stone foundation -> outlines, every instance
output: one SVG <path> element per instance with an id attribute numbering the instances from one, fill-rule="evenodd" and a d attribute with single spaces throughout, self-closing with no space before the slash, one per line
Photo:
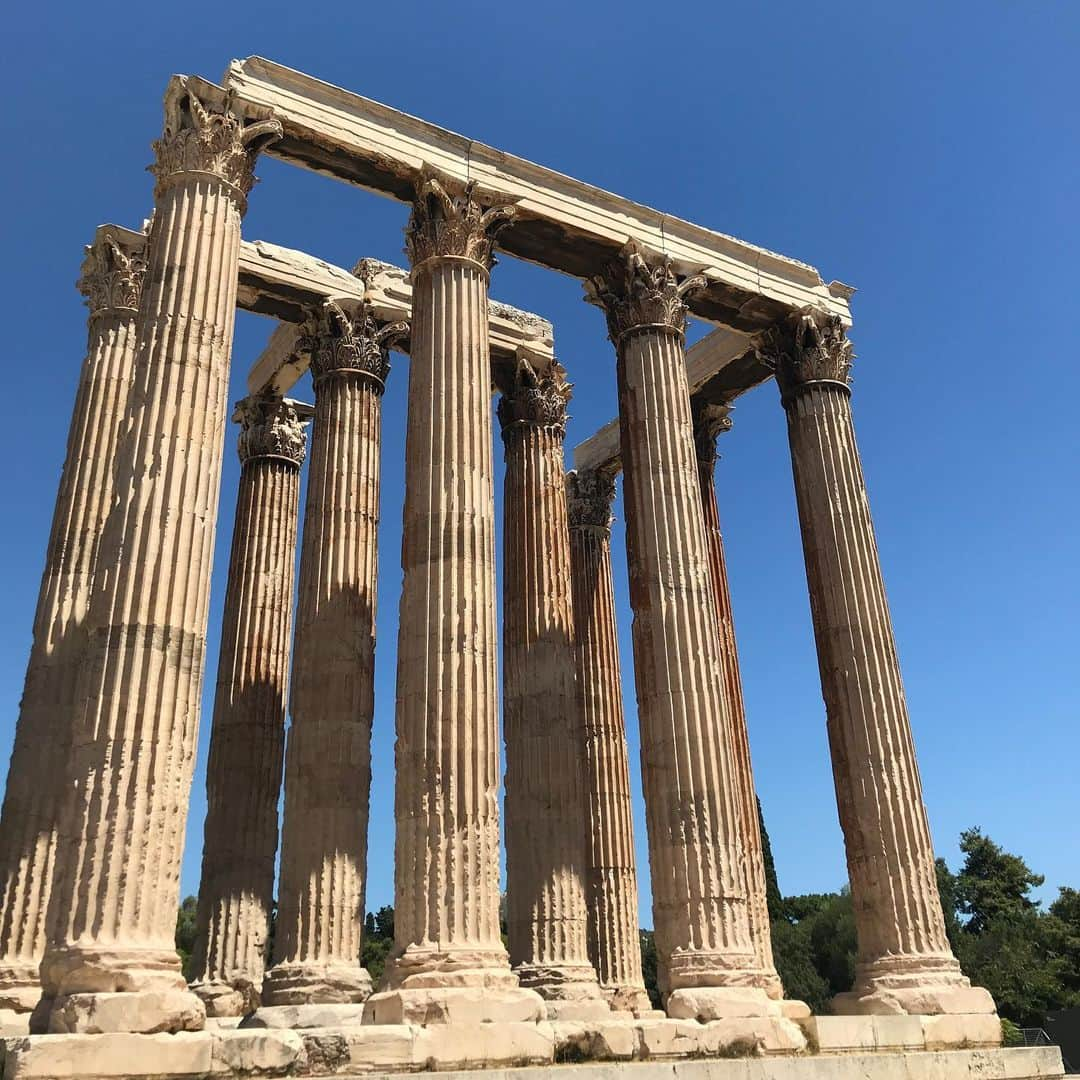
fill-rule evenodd
<path id="1" fill-rule="evenodd" d="M 57 1035 L 5 1039 L 4 1080 L 51 1076 L 130 1078 L 162 1077 L 355 1075 L 457 1069 L 513 1068 L 593 1062 L 680 1062 L 678 1072 L 706 1067 L 710 1078 L 788 1077 L 889 1078 L 992 1076 L 996 1078 L 1062 1077 L 1058 1051 L 999 1050 L 1000 1028 L 995 1016 L 835 1016 L 803 1018 L 799 1024 L 779 1017 L 736 1018 L 702 1023 L 691 1020 L 611 1020 L 578 1022 L 343 1025 L 326 1006 L 320 1028 L 314 1015 L 300 1030 L 271 1026 L 218 1027 L 174 1035 L 149 1034 Z M 762 1057 L 770 1058 L 769 1071 L 751 1071 Z M 653 1080 L 639 1069 L 640 1080 Z"/>
<path id="2" fill-rule="evenodd" d="M 4 1080 L 75 1077 L 81 1080 L 277 1076 L 375 1077 L 392 1073 L 443 1071 L 447 1080 L 458 1075 L 445 1070 L 487 1069 L 489 1080 L 541 1080 L 566 1066 L 592 1061 L 591 1080 L 701 1080 L 963 1080 L 968 1077 L 992 1077 L 996 1080 L 1056 1080 L 1064 1075 L 1057 1047 L 1003 1049 L 977 1046 L 945 1051 L 930 1046 L 930 1032 L 916 1017 L 827 1017 L 814 1019 L 814 1038 L 821 1041 L 821 1051 L 795 1055 L 778 1047 L 764 1027 L 748 1036 L 745 1024 L 723 1021 L 706 1024 L 684 1021 L 445 1025 L 425 1027 L 398 1025 L 292 1030 L 212 1030 L 171 1035 L 104 1034 L 96 1037 L 55 1035 L 5 1039 L 0 1046 Z M 963 1027 L 966 1018 L 950 1017 L 946 1020 Z M 969 1037 L 981 1034 L 972 1026 Z"/>

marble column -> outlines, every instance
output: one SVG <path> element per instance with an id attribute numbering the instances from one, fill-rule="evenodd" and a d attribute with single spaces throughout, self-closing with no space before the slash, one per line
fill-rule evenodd
<path id="1" fill-rule="evenodd" d="M 111 503 L 113 460 L 133 377 L 135 321 L 145 268 L 143 237 L 134 248 L 104 225 L 87 251 L 78 285 L 89 307 L 87 354 L 80 374 L 35 615 L 31 649 L 0 821 L 0 1009 L 31 1010 L 40 998 L 39 966 L 46 946 L 46 920 L 56 857 L 57 819 L 63 792 L 61 783 L 71 742 L 71 723 L 77 679 L 85 645 L 85 621 L 103 526 Z"/>
<path id="2" fill-rule="evenodd" d="M 499 935 L 498 726 L 491 375 L 488 334 L 488 285 L 495 234 L 512 218 L 507 204 L 483 200 L 473 184 L 459 190 L 427 170 L 418 181 L 407 237 L 413 292 L 402 554 L 403 577 L 398 650 L 396 773 L 395 945 L 387 967 L 387 990 L 370 998 L 370 1017 L 378 1022 L 540 1018 L 545 1008 L 537 993 L 519 987 Z"/>
<path id="3" fill-rule="evenodd" d="M 589 954 L 613 1010 L 643 1015 L 653 1010 L 643 982 L 638 910 L 638 892 L 627 741 L 624 720 L 611 554 L 611 528 L 615 481 L 610 472 L 571 472 L 566 477 L 578 687 L 584 726 L 588 854 L 586 881 Z"/>
<path id="4" fill-rule="evenodd" d="M 704 278 L 678 279 L 667 258 L 649 257 L 631 240 L 602 274 L 586 283 L 586 298 L 604 309 L 616 352 L 635 667 L 660 987 L 669 1016 L 705 1019 L 779 1014 L 764 989 L 768 981 L 757 960 L 750 934 L 744 875 L 746 841 L 739 811 L 734 755 L 723 687 L 723 670 L 696 467 L 685 365 L 685 293 L 704 284 Z"/>
<path id="5" fill-rule="evenodd" d="M 273 901 L 293 607 L 300 470 L 306 451 L 305 423 L 310 417 L 310 407 L 266 393 L 241 400 L 232 419 L 241 425 L 238 443 L 241 468 L 224 610 L 207 774 L 207 803 L 192 986 L 212 1016 L 240 1016 L 259 1005 Z"/>
<path id="6" fill-rule="evenodd" d="M 582 824 L 588 819 L 583 772 L 585 745 L 576 685 L 570 560 L 563 447 L 571 388 L 558 362 L 539 375 L 524 361 L 502 380 L 498 415 L 505 449 L 503 611 L 504 731 L 506 754 L 506 795 L 507 923 L 510 960 L 522 986 L 533 988 L 547 1001 L 548 1018 L 579 1019 L 610 1015 L 588 955 L 585 886 L 588 841 Z"/>
<path id="7" fill-rule="evenodd" d="M 274 964 L 264 983 L 263 1000 L 266 1005 L 361 1004 L 371 992 L 371 977 L 360 964 L 365 892 L 373 709 L 382 394 L 389 371 L 389 347 L 408 327 L 378 323 L 366 305 L 344 307 L 328 300 L 305 324 L 300 347 L 310 353 L 315 405 L 301 557 L 290 727 L 285 774 L 285 804 Z"/>
<path id="8" fill-rule="evenodd" d="M 42 968 L 44 997 L 35 1022 L 54 1031 L 156 1031 L 200 1028 L 206 1015 L 201 1001 L 186 989 L 174 943 L 180 867 L 202 689 L 212 556 L 223 448 L 230 353 L 235 315 L 240 227 L 258 149 L 282 130 L 266 113 L 239 115 L 223 92 L 200 81 L 174 77 L 165 96 L 165 133 L 155 144 L 156 207 L 148 241 L 147 267 L 138 318 L 134 383 L 116 458 L 114 501 L 103 530 L 87 622 L 87 643 L 78 682 L 60 832 L 64 861 L 58 869 L 50 905 L 57 913 Z"/>
<path id="9" fill-rule="evenodd" d="M 751 938 L 759 967 L 768 977 L 767 989 L 774 998 L 783 998 L 783 989 L 774 964 L 760 823 L 752 767 L 731 599 L 715 484 L 716 442 L 718 435 L 731 429 L 730 406 L 723 404 L 701 404 L 692 409 L 700 495 L 705 525 L 711 583 L 719 625 L 723 688 L 736 783 L 736 793 L 744 841 L 744 864 L 742 868 Z"/>
<path id="10" fill-rule="evenodd" d="M 936 881 L 933 850 L 864 479 L 852 421 L 849 380 L 852 351 L 839 319 L 805 308 L 765 335 L 761 354 L 773 363 L 786 417 L 841 827 L 843 831 L 859 947 L 854 990 L 835 999 L 835 1011 L 847 1013 L 986 1013 L 995 1010 L 989 994 L 964 978 L 948 944 Z"/>

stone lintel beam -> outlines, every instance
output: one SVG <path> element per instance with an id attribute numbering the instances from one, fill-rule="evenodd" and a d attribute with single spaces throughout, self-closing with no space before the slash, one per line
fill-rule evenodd
<path id="1" fill-rule="evenodd" d="M 852 290 L 838 281 L 827 285 L 813 267 L 644 206 L 510 154 L 500 151 L 259 56 L 233 61 L 222 82 L 239 100 L 273 110 L 284 126 L 284 137 L 268 151 L 280 159 L 411 204 L 416 180 L 426 165 L 460 182 L 470 180 L 516 205 L 515 224 L 499 236 L 499 247 L 510 254 L 583 279 L 599 272 L 631 237 L 651 250 L 671 255 L 678 274 L 703 272 L 708 286 L 689 302 L 693 315 L 747 332 L 762 331 L 786 314 L 806 306 L 815 306 L 850 323 L 848 303 Z"/>
<path id="2" fill-rule="evenodd" d="M 297 348 L 299 328 L 290 324 L 302 321 L 305 306 L 327 299 L 365 301 L 379 320 L 390 323 L 410 320 L 412 309 L 412 288 L 407 270 L 375 259 L 362 259 L 351 273 L 304 253 L 262 242 L 243 243 L 240 266 L 240 307 L 261 313 L 274 315 L 283 321 L 249 371 L 248 388 L 252 394 L 271 384 L 279 393 L 286 392 L 307 368 L 307 354 Z M 515 371 L 520 360 L 527 360 L 535 370 L 545 371 L 554 357 L 552 323 L 539 316 L 493 300 L 489 304 L 489 335 L 492 364 Z M 412 345 L 407 336 L 394 347 L 408 355 Z"/>
<path id="3" fill-rule="evenodd" d="M 239 264 L 237 307 L 282 321 L 249 372 L 247 383 L 250 394 L 269 388 L 284 396 L 308 368 L 308 356 L 297 351 L 298 327 L 312 307 L 319 307 L 328 297 L 341 301 L 367 301 L 377 318 L 388 323 L 409 320 L 413 296 L 407 270 L 373 259 L 362 259 L 356 268 L 365 278 L 309 254 L 262 241 L 242 241 Z M 493 364 L 515 366 L 524 358 L 537 371 L 545 370 L 554 356 L 552 324 L 545 318 L 496 301 L 489 301 L 489 336 Z M 113 225 L 102 225 L 123 244 L 138 246 L 146 242 L 143 233 Z M 408 355 L 410 346 L 407 339 L 394 346 Z"/>
<path id="4" fill-rule="evenodd" d="M 761 360 L 748 335 L 725 328 L 717 328 L 686 350 L 687 378 L 692 400 L 696 405 L 725 403 L 772 377 L 772 370 Z M 614 473 L 621 471 L 619 421 L 618 416 L 573 449 L 573 468 L 579 471 L 603 471 Z"/>

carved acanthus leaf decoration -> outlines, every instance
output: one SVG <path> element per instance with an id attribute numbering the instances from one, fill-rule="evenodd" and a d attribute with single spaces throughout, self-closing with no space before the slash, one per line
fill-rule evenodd
<path id="1" fill-rule="evenodd" d="M 516 427 L 542 427 L 554 430 L 561 436 L 565 436 L 567 417 L 567 407 L 573 388 L 566 378 L 566 370 L 555 360 L 540 375 L 525 359 L 518 364 L 512 386 L 506 388 L 499 401 L 497 412 L 505 439 Z"/>
<path id="2" fill-rule="evenodd" d="M 316 387 L 328 377 L 344 374 L 359 374 L 372 379 L 381 393 L 390 369 L 389 351 L 392 346 L 409 333 L 409 324 L 405 322 L 388 324 L 375 318 L 372 307 L 366 303 L 352 304 L 348 312 L 336 301 L 328 299 L 317 309 L 310 313 L 301 330 L 298 348 L 310 353 L 313 380 Z"/>
<path id="3" fill-rule="evenodd" d="M 177 76 L 171 81 L 165 97 L 165 122 L 162 137 L 152 144 L 156 161 L 148 168 L 156 178 L 155 197 L 159 198 L 168 187 L 191 174 L 210 174 L 227 183 L 238 195 L 242 205 L 255 182 L 253 169 L 258 152 L 268 144 L 281 138 L 283 129 L 279 120 L 265 119 L 249 122 L 232 111 L 230 98 L 222 111 L 207 108 L 190 87 L 186 76 Z"/>
<path id="4" fill-rule="evenodd" d="M 792 314 L 782 323 L 767 330 L 758 341 L 757 352 L 760 359 L 772 368 L 781 391 L 782 400 L 787 401 L 802 387 L 818 383 L 827 383 L 848 386 L 854 353 L 852 343 L 847 339 L 844 325 L 840 318 L 813 308 L 804 308 Z"/>
<path id="5" fill-rule="evenodd" d="M 127 251 L 108 233 L 98 235 L 93 244 L 87 246 L 77 287 L 85 297 L 91 318 L 109 312 L 123 311 L 132 312 L 137 310 L 146 269 L 145 246 Z"/>
<path id="6" fill-rule="evenodd" d="M 693 403 L 693 431 L 697 460 L 702 463 L 710 466 L 714 464 L 716 459 L 716 441 L 718 436 L 731 430 L 733 423 L 730 415 L 732 406 L 726 403 L 711 404 L 701 404 Z"/>
<path id="7" fill-rule="evenodd" d="M 406 230 L 406 252 L 413 268 L 432 258 L 450 256 L 469 259 L 489 270 L 494 264 L 494 246 L 497 234 L 510 223 L 515 215 L 514 200 L 502 198 L 480 199 L 475 180 L 465 184 L 458 194 L 452 191 L 452 182 L 435 174 L 430 168 L 425 167 L 417 181 L 412 211 Z"/>
<path id="8" fill-rule="evenodd" d="M 566 478 L 566 490 L 569 527 L 573 529 L 594 530 L 608 535 L 613 521 L 612 506 L 615 495 L 615 478 L 613 474 L 596 470 L 569 471 Z"/>
<path id="9" fill-rule="evenodd" d="M 636 240 L 631 239 L 624 246 L 617 257 L 609 263 L 604 273 L 589 278 L 584 283 L 586 301 L 603 309 L 606 315 L 610 340 L 618 347 L 629 332 L 650 328 L 669 329 L 685 335 L 687 312 L 685 296 L 706 286 L 706 278 L 698 273 L 681 279 L 674 273 L 670 256 L 648 256 Z"/>
<path id="10" fill-rule="evenodd" d="M 299 467 L 303 463 L 306 453 L 306 439 L 305 422 L 300 418 L 294 403 L 270 393 L 248 396 L 237 403 L 234 418 L 241 426 L 238 442 L 238 452 L 242 466 L 257 458 L 271 458 L 282 459 Z"/>

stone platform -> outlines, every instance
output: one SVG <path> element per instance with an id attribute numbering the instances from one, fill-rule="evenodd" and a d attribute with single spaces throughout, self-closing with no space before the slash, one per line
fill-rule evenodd
<path id="1" fill-rule="evenodd" d="M 670 1020 L 431 1025 L 369 1025 L 298 1030 L 213 1027 L 201 1032 L 162 1034 L 53 1035 L 4 1039 L 2 1080 L 38 1080 L 67 1077 L 83 1080 L 192 1080 L 215 1077 L 375 1077 L 388 1074 L 482 1069 L 515 1080 L 532 1080 L 566 1066 L 585 1067 L 594 1080 L 639 1080 L 695 1080 L 962 1080 L 968 1076 L 996 1080 L 1030 1080 L 1064 1076 L 1057 1048 L 1000 1049 L 996 1017 L 813 1017 L 804 1022 L 805 1039 L 789 1021 L 778 1024 L 763 1017 L 755 1027 L 744 1019 L 705 1023 Z"/>

